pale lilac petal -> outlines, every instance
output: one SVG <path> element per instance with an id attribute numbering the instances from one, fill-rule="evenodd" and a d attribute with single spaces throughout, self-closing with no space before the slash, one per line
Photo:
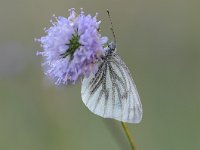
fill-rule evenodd
<path id="1" fill-rule="evenodd" d="M 49 29 L 44 29 L 47 35 L 34 41 L 40 42 L 41 46 L 44 50 L 41 52 L 37 52 L 37 55 L 41 55 L 44 59 L 44 63 L 43 63 L 45 74 L 49 76 L 54 80 L 56 84 L 63 84 L 74 83 L 81 76 L 89 76 L 89 74 L 97 71 L 98 67 L 95 60 L 101 59 L 101 56 L 104 55 L 104 49 L 103 45 L 107 43 L 108 39 L 107 37 L 102 37 L 98 31 L 100 23 L 96 17 L 97 15 L 93 17 L 90 15 L 85 15 L 82 8 L 80 14 L 76 13 L 74 8 L 69 10 L 70 14 L 68 18 L 62 17 L 54 17 L 51 21 L 52 25 Z M 80 37 L 78 42 L 82 45 L 76 49 L 72 56 L 69 55 L 65 57 L 61 57 L 69 48 L 70 40 L 72 39 L 72 35 L 76 35 Z"/>

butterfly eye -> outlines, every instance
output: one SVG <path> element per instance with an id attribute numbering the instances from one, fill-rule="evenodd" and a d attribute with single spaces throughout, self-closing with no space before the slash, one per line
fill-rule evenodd
<path id="1" fill-rule="evenodd" d="M 111 51 L 115 51 L 116 47 L 116 44 L 112 42 L 111 43 L 110 42 L 108 46 Z"/>

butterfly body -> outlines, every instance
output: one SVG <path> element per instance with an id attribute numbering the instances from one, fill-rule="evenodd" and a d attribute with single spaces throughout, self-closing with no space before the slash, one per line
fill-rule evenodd
<path id="1" fill-rule="evenodd" d="M 140 98 L 133 80 L 129 71 L 126 65 L 121 59 L 116 52 L 116 46 L 114 43 L 110 43 L 107 48 L 105 55 L 102 59 L 102 62 L 99 63 L 99 68 L 96 74 L 91 74 L 87 79 L 86 77 L 83 79 L 81 92 L 83 103 L 87 106 L 89 110 L 96 114 L 105 118 L 113 118 L 120 121 L 132 123 L 140 123 L 142 116 L 142 106 L 140 100 Z"/>

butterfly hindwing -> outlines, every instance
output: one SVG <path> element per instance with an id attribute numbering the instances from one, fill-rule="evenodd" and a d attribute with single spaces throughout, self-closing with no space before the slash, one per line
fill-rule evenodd
<path id="1" fill-rule="evenodd" d="M 91 74 L 87 79 L 86 77 L 83 79 L 81 93 L 83 102 L 87 106 L 89 110 L 96 114 L 105 118 L 113 118 L 120 121 L 132 123 L 140 123 L 142 116 L 142 107 L 138 93 L 136 87 L 129 71 L 126 65 L 116 53 L 109 56 L 99 65 L 99 69 L 96 74 Z"/>

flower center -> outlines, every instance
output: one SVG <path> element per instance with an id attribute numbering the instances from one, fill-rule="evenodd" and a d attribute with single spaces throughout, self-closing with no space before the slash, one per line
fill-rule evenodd
<path id="1" fill-rule="evenodd" d="M 72 34 L 72 38 L 69 43 L 70 44 L 65 44 L 69 46 L 69 48 L 67 49 L 65 53 L 64 53 L 60 55 L 64 58 L 66 58 L 69 54 L 72 59 L 74 53 L 76 50 L 77 49 L 82 45 L 79 43 L 80 36 L 78 35 L 76 35 Z"/>

